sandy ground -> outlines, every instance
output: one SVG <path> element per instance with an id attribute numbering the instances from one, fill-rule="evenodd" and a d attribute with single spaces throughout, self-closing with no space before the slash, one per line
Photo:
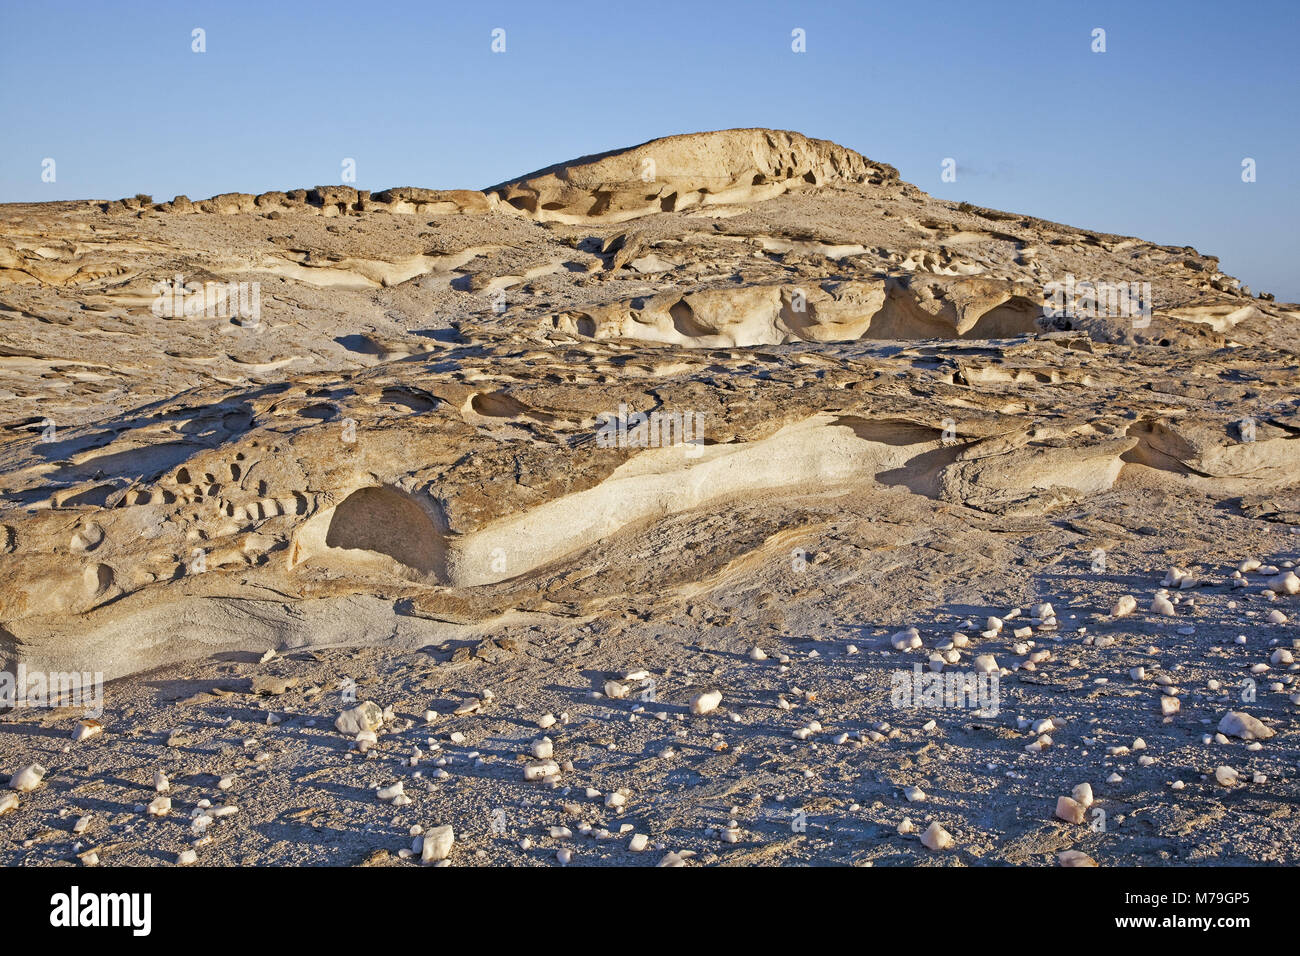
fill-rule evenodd
<path id="1" fill-rule="evenodd" d="M 882 547 L 880 522 L 900 521 L 900 509 L 859 494 L 803 501 L 802 523 L 822 527 L 801 571 L 786 554 L 771 555 L 744 589 L 712 588 L 673 612 L 639 611 L 633 595 L 622 618 L 590 625 L 554 619 L 502 628 L 480 640 L 453 639 L 414 651 L 377 648 L 314 649 L 271 658 L 236 652 L 113 682 L 105 688 L 104 733 L 73 744 L 78 713 L 13 711 L 0 723 L 0 752 L 7 767 L 39 762 L 50 774 L 0 825 L 0 858 L 7 864 L 72 864 L 90 850 L 105 864 L 172 864 L 190 847 L 202 865 L 419 865 L 417 828 L 454 827 L 454 865 L 559 865 L 558 851 L 570 850 L 571 865 L 752 864 L 919 865 L 1055 864 L 1060 850 L 1083 850 L 1102 865 L 1299 863 L 1300 737 L 1294 726 L 1294 668 L 1274 666 L 1255 676 L 1256 700 L 1240 701 L 1250 668 L 1299 643 L 1294 623 L 1264 624 L 1267 610 L 1300 613 L 1296 597 L 1266 598 L 1257 578 L 1245 589 L 1226 586 L 1237 562 L 1250 555 L 1279 565 L 1300 556 L 1294 528 L 1237 517 L 1210 502 L 1172 502 L 1129 488 L 1079 513 L 987 531 L 954 547 L 951 529 L 890 524 L 891 547 Z M 968 708 L 899 708 L 891 700 L 891 674 L 921 662 L 956 631 L 1004 666 L 997 715 Z M 985 619 L 1045 600 L 1054 604 L 1059 624 L 1029 639 L 1051 656 L 1028 672 L 1010 634 L 979 638 Z M 366 753 L 332 725 L 352 692 L 392 712 Z M 1228 710 L 1245 710 L 1279 732 L 1253 752 L 1242 739 L 1204 743 Z M 1173 618 L 1145 612 L 1170 563 L 1181 564 L 1205 582 L 1184 592 Z M 1102 815 L 1074 825 L 1053 818 L 1056 800 L 1088 781 Z M 531 743 L 547 735 L 562 770 L 556 783 L 524 781 Z M 1077 527 L 1102 515 L 1117 539 L 1101 572 Z M 898 827 L 907 818 L 919 832 L 936 820 L 955 838 L 954 848 L 935 853 Z M 147 815 L 156 770 L 170 778 L 171 813 L 160 819 Z M 654 546 L 661 527 L 598 557 L 612 563 Z M 1161 676 L 1181 691 L 1182 711 L 1167 719 L 1160 715 Z M 1057 726 L 1042 753 L 1025 752 L 1039 736 L 1020 724 L 1045 718 Z M 920 629 L 922 649 L 895 651 L 888 638 L 904 625 Z M 723 694 L 717 711 L 692 716 L 689 700 L 710 688 Z M 1138 614 L 1113 620 L 1110 605 L 1126 592 L 1140 598 Z M 638 671 L 623 700 L 602 696 L 607 681 Z M 375 793 L 400 781 L 411 803 L 396 808 Z M 1224 788 L 1212 776 L 1224 764 L 1239 771 L 1241 784 Z M 239 808 L 194 829 L 193 818 L 226 806 Z M 628 850 L 635 833 L 649 838 L 643 852 Z M 800 741 L 793 734 L 815 722 L 823 728 Z M 480 709 L 457 717 L 454 710 L 477 699 Z M 907 787 L 921 787 L 925 800 L 908 801 Z"/>

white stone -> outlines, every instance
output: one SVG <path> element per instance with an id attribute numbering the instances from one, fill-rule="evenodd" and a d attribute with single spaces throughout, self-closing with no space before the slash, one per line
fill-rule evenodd
<path id="1" fill-rule="evenodd" d="M 1245 712 L 1229 711 L 1221 720 L 1218 726 L 1218 731 L 1223 734 L 1235 736 L 1247 740 L 1261 740 L 1268 739 L 1274 736 L 1275 732 L 1256 718 Z"/>
<path id="2" fill-rule="evenodd" d="M 1055 816 L 1063 821 L 1074 824 L 1081 824 L 1086 820 L 1085 807 L 1072 797 L 1059 796 L 1055 810 Z"/>
<path id="3" fill-rule="evenodd" d="M 383 713 L 380 707 L 373 701 L 365 701 L 340 713 L 335 722 L 335 726 L 338 731 L 349 736 L 354 736 L 363 731 L 377 731 L 383 724 Z"/>
<path id="4" fill-rule="evenodd" d="M 47 772 L 45 768 L 38 764 L 32 764 L 23 768 L 13 775 L 9 782 L 9 788 L 20 792 L 29 792 L 36 789 L 41 783 Z"/>
<path id="5" fill-rule="evenodd" d="M 909 650 L 921 646 L 922 642 L 919 632 L 914 626 L 895 633 L 890 639 L 892 646 L 897 650 Z"/>
<path id="6" fill-rule="evenodd" d="M 455 841 L 453 826 L 445 825 L 430 829 L 423 837 L 421 844 L 421 862 L 428 863 L 442 861 L 449 857 Z"/>
<path id="7" fill-rule="evenodd" d="M 1292 595 L 1300 593 L 1300 577 L 1292 571 L 1285 572 L 1267 580 L 1268 586 L 1276 592 Z"/>
<path id="8" fill-rule="evenodd" d="M 1131 595 L 1124 595 L 1118 599 L 1111 609 L 1111 615 L 1117 618 L 1127 617 L 1137 610 L 1137 599 Z"/>
<path id="9" fill-rule="evenodd" d="M 93 719 L 86 719 L 78 722 L 74 729 L 72 737 L 74 741 L 79 742 L 102 732 L 103 728 L 101 723 Z"/>
<path id="10" fill-rule="evenodd" d="M 952 847 L 954 843 L 952 835 L 941 826 L 938 822 L 934 820 L 921 836 L 921 843 L 932 851 L 940 851 Z"/>
<path id="11" fill-rule="evenodd" d="M 526 763 L 524 769 L 524 780 L 529 781 L 535 781 L 558 775 L 560 771 L 558 764 L 553 760 L 539 760 Z"/>
<path id="12" fill-rule="evenodd" d="M 722 693 L 717 690 L 708 690 L 691 699 L 690 704 L 691 713 L 695 715 L 703 715 L 714 711 L 722 701 Z"/>

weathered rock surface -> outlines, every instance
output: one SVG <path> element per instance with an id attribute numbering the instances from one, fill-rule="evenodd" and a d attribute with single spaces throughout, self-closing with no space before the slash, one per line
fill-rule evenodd
<path id="1" fill-rule="evenodd" d="M 862 553 L 828 556 L 826 567 L 897 581 L 896 597 L 996 574 L 1044 535 L 1094 550 L 1126 546 L 1148 526 L 1141 508 L 1167 499 L 1216 518 L 1215 502 L 1255 525 L 1296 522 L 1300 463 L 1296 307 L 1250 298 L 1198 252 L 933 199 L 853 150 L 783 131 L 739 130 L 672 137 L 548 168 L 481 192 L 395 188 L 372 194 L 340 186 L 157 204 L 87 202 L 0 206 L 0 386 L 7 408 L 0 440 L 0 648 L 7 663 L 120 676 L 217 652 L 373 644 L 414 647 L 497 633 L 505 624 L 671 615 L 718 587 L 771 591 L 770 576 L 833 540 Z M 1151 283 L 1150 319 L 1044 315 L 1044 286 L 1066 278 Z M 184 283 L 258 284 L 257 317 L 248 292 L 176 310 L 175 277 Z M 641 448 L 634 416 L 655 411 L 673 420 L 661 429 Z M 633 418 L 609 448 L 603 421 Z M 1022 659 L 1002 646 L 978 649 L 994 663 Z M 696 424 L 699 442 L 672 444 Z"/>

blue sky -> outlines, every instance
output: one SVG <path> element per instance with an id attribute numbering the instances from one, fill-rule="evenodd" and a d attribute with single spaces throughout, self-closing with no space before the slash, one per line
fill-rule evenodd
<path id="1" fill-rule="evenodd" d="M 629 3 L 253 2 L 2 2 L 0 6 L 0 201 L 113 198 L 145 192 L 159 199 L 340 183 L 343 158 L 356 159 L 356 186 L 482 187 L 558 161 L 678 132 L 749 126 L 786 128 L 833 140 L 899 168 L 901 175 L 932 194 L 1170 244 L 1194 246 L 1257 290 L 1300 302 L 1300 214 L 1299 3 L 1267 0 L 1251 4 L 1018 2 L 635 2 Z M 939 180 L 945 157 L 957 159 L 957 182 Z M 206 53 L 191 52 L 191 30 L 206 30 Z M 506 53 L 491 52 L 493 28 L 505 29 Z M 1092 30 L 1106 30 L 1106 53 L 1092 53 Z M 1258 180 L 1242 183 L 1241 162 L 1254 158 Z M 42 182 L 42 159 L 56 160 L 56 182 Z M 790 50 L 795 27 L 806 31 L 806 53 Z"/>

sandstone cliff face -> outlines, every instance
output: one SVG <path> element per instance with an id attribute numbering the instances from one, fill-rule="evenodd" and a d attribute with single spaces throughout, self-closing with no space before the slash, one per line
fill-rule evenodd
<path id="1" fill-rule="evenodd" d="M 775 130 L 736 130 L 674 137 L 555 166 L 481 192 L 332 187 L 165 203 L 74 203 L 0 207 L 0 381 L 7 407 L 0 456 L 0 647 L 8 660 L 121 674 L 231 646 L 253 648 L 374 641 L 376 628 L 409 641 L 527 613 L 599 620 L 637 594 L 670 610 L 714 575 L 746 581 L 754 527 L 784 543 L 789 516 L 835 495 L 865 534 L 877 501 L 915 529 L 952 521 L 992 548 L 1003 528 L 1068 512 L 1080 524 L 1137 487 L 1286 516 L 1300 470 L 1294 307 L 1253 298 L 1197 252 L 934 200 L 898 179 L 895 170 L 835 144 Z M 1046 288 L 1066 279 L 1148 287 L 1149 316 L 1080 307 L 1045 313 Z M 669 430 L 639 444 L 637 415 L 666 415 Z M 683 521 L 712 521 L 708 560 Z"/>

